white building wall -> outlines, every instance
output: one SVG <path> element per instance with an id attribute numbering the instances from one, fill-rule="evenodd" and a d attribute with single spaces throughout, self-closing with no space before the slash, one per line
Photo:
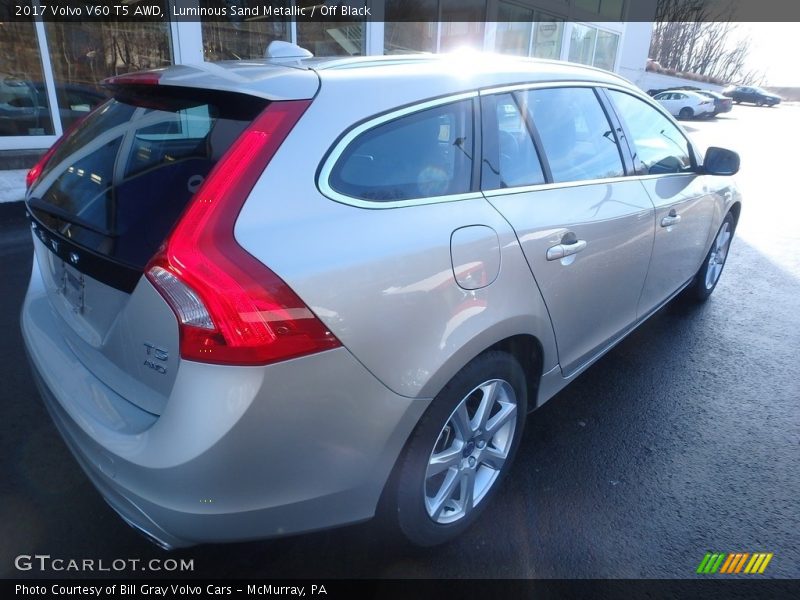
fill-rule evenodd
<path id="1" fill-rule="evenodd" d="M 618 61 L 617 73 L 642 87 L 640 83 L 645 75 L 645 70 L 653 27 L 653 22 L 627 22 L 622 35 L 621 46 Z"/>

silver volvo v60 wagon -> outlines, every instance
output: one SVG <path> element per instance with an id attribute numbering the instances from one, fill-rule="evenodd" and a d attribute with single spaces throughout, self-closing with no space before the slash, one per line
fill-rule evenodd
<path id="1" fill-rule="evenodd" d="M 125 521 L 165 547 L 292 534 L 365 520 L 380 512 L 394 529 L 418 545 L 438 544 L 462 532 L 488 504 L 514 459 L 528 412 L 541 405 L 678 293 L 703 301 L 717 285 L 740 213 L 740 195 L 731 179 L 740 164 L 735 152 L 713 147 L 702 156 L 669 114 L 630 83 L 608 72 L 564 63 L 479 55 L 317 59 L 283 46 L 279 58 L 176 67 L 112 78 L 105 83 L 113 96 L 62 137 L 28 175 L 27 204 L 36 256 L 21 318 L 27 353 L 47 408 L 69 447 L 103 496 Z"/>

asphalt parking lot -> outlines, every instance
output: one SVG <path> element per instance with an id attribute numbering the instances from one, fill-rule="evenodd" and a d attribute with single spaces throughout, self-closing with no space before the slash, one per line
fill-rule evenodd
<path id="1" fill-rule="evenodd" d="M 719 286 L 708 303 L 696 309 L 672 304 L 658 313 L 575 382 L 530 417 L 516 463 L 503 489 L 478 524 L 456 541 L 440 548 L 417 550 L 387 544 L 371 523 L 286 539 L 180 550 L 171 557 L 193 559 L 195 577 L 407 577 L 690 578 L 706 552 L 774 552 L 766 576 L 800 578 L 800 245 L 796 147 L 800 134 L 800 106 L 784 105 L 773 109 L 740 106 L 714 120 L 684 123 L 699 146 L 720 145 L 740 151 L 743 166 L 738 180 L 746 198 L 742 218 Z M 31 245 L 24 220 L 0 220 L 0 352 L 0 577 L 64 575 L 16 571 L 13 558 L 21 554 L 45 554 L 66 558 L 148 558 L 168 556 L 125 525 L 102 500 L 69 454 L 41 404 L 28 371 L 17 321 L 31 262 Z M 148 576 L 152 573 L 126 572 L 129 576 Z"/>

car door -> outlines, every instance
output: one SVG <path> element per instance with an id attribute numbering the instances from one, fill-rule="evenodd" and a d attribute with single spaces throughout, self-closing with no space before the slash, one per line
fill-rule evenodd
<path id="1" fill-rule="evenodd" d="M 687 106 L 687 100 L 685 95 L 680 93 L 673 93 L 671 107 L 669 111 L 672 114 L 676 116 L 680 113 L 680 111 L 683 107 Z"/>
<path id="2" fill-rule="evenodd" d="M 649 263 L 653 236 L 653 206 L 638 181 L 625 177 L 624 159 L 615 131 L 593 87 L 537 87 L 502 93 L 482 92 L 484 144 L 482 187 L 485 196 L 512 225 L 550 314 L 555 333 L 562 373 L 567 377 L 632 326 L 636 318 L 636 308 Z"/>
<path id="3" fill-rule="evenodd" d="M 675 107 L 676 102 L 674 99 L 674 94 L 670 93 L 663 93 L 655 96 L 655 100 L 662 104 L 671 114 L 677 114 Z"/>
<path id="4" fill-rule="evenodd" d="M 700 267 L 708 248 L 715 207 L 713 192 L 706 178 L 698 174 L 690 142 L 679 127 L 654 106 L 644 100 L 625 91 L 609 89 L 607 93 L 622 123 L 634 160 L 638 179 L 647 192 L 655 207 L 655 233 L 652 258 L 638 308 L 639 317 L 647 315 L 693 277 Z"/>

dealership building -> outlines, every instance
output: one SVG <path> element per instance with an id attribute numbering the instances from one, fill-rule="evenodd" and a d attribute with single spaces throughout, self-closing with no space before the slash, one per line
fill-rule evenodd
<path id="1" fill-rule="evenodd" d="M 0 6 L 0 168 L 25 168 L 68 127 L 104 98 L 98 81 L 122 73 L 177 64 L 201 64 L 217 60 L 262 58 L 269 42 L 282 39 L 303 46 L 316 55 L 378 55 L 414 52 L 449 52 L 465 47 L 510 54 L 572 61 L 615 71 L 635 81 L 644 72 L 652 27 L 647 14 L 630 12 L 648 10 L 630 0 L 368 0 L 360 3 L 372 16 L 344 21 L 311 21 L 289 16 L 301 8 L 327 6 L 356 5 L 360 2 L 232 0 L 158 0 L 167 19 L 151 22 L 129 18 L 115 22 L 51 22 L 34 17 L 23 20 L 10 14 L 11 4 Z M 254 15 L 266 5 L 285 5 L 287 16 Z M 134 8 L 145 0 L 126 0 L 122 3 Z M 250 9 L 250 16 L 243 16 L 241 8 Z M 184 15 L 206 13 L 189 19 Z"/>

